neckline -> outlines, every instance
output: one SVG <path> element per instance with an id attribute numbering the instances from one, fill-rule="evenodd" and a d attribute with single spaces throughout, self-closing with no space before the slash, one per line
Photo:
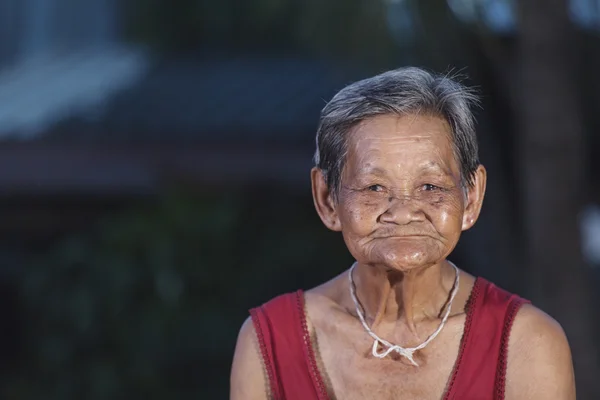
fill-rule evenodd
<path id="1" fill-rule="evenodd" d="M 448 379 L 445 391 L 442 398 L 444 400 L 450 400 L 454 390 L 454 385 L 457 379 L 469 339 L 473 322 L 473 317 L 478 304 L 478 300 L 485 282 L 483 278 L 477 277 L 474 283 L 466 303 L 465 304 L 465 311 L 466 315 L 463 332 L 459 347 L 459 352 L 454 364 L 452 371 Z M 316 358 L 310 333 L 308 329 L 307 318 L 305 307 L 305 299 L 303 290 L 297 290 L 296 296 L 303 339 L 303 346 L 311 377 L 317 391 L 319 400 L 329 400 L 329 395 L 328 390 L 318 365 Z"/>

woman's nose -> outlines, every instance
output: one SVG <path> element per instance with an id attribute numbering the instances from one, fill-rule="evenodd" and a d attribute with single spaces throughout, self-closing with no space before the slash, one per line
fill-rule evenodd
<path id="1" fill-rule="evenodd" d="M 392 196 L 388 198 L 385 210 L 380 216 L 380 222 L 402 225 L 417 221 L 423 221 L 424 215 L 420 201 L 412 196 L 408 195 L 399 195 L 397 196 Z"/>

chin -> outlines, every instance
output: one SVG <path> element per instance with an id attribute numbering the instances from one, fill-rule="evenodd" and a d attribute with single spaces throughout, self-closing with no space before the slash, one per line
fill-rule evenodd
<path id="1" fill-rule="evenodd" d="M 386 257 L 383 263 L 386 266 L 390 269 L 402 272 L 407 272 L 415 270 L 435 264 L 435 261 L 430 261 L 425 258 L 420 258 L 416 259 L 413 257 L 406 256 L 408 257 L 394 258 L 396 257 Z"/>
<path id="2" fill-rule="evenodd" d="M 440 261 L 440 255 L 438 249 L 430 249 L 429 246 L 420 246 L 417 242 L 411 245 L 397 246 L 382 246 L 375 254 L 379 255 L 375 257 L 378 261 L 372 260 L 377 264 L 381 263 L 391 269 L 404 272 L 413 270 L 432 265 Z"/>

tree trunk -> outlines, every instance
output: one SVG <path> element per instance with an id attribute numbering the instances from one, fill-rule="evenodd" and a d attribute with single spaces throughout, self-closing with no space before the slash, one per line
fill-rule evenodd
<path id="1" fill-rule="evenodd" d="M 577 217 L 585 198 L 583 190 L 585 159 L 583 144 L 583 126 L 572 66 L 574 43 L 567 8 L 567 0 L 521 0 L 515 3 L 519 6 L 518 81 L 517 90 L 520 103 L 516 109 L 520 134 L 517 139 L 522 173 L 521 190 L 528 254 L 529 286 L 532 290 L 528 295 L 535 304 L 557 319 L 565 329 L 573 352 L 579 399 L 600 399 L 600 372 L 597 347 L 593 332 L 594 328 L 589 271 L 582 260 Z"/>

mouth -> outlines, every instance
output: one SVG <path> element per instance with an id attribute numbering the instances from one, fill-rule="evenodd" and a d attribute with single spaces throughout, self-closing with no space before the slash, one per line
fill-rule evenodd
<path id="1" fill-rule="evenodd" d="M 428 238 L 432 238 L 430 235 L 416 234 L 412 235 L 393 235 L 379 236 L 375 238 L 377 239 L 417 239 Z"/>

